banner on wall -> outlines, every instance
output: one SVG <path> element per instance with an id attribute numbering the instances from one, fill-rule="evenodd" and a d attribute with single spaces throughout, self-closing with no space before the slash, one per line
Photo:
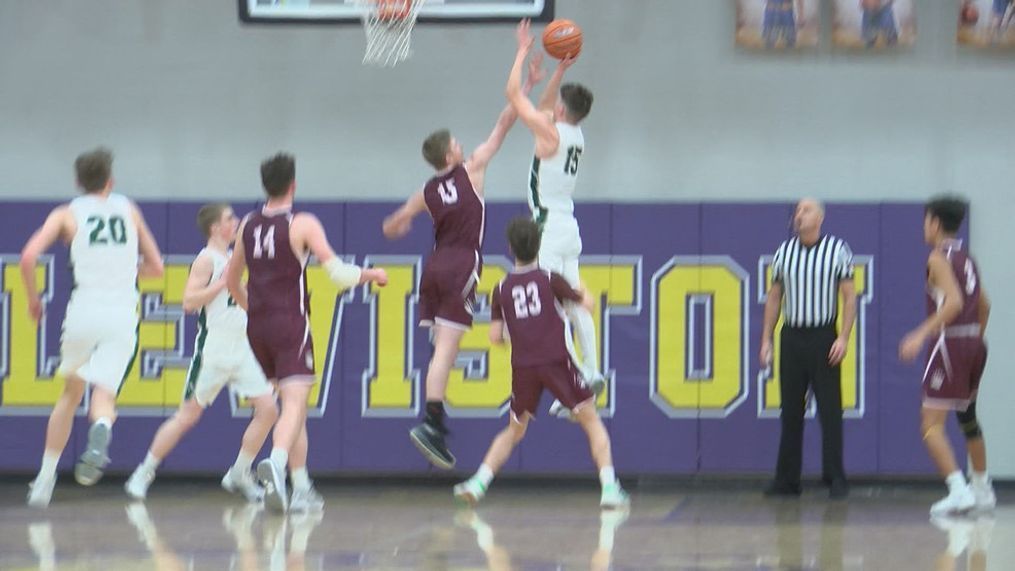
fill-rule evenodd
<path id="1" fill-rule="evenodd" d="M 1015 0 L 958 0 L 958 28 L 957 37 L 960 44 L 978 48 L 995 47 L 1001 47 L 1010 48 L 1015 47 L 1015 26 L 1012 25 L 1015 20 Z"/>
<path id="2" fill-rule="evenodd" d="M 785 237 L 793 206 L 788 204 L 581 204 L 576 212 L 584 230 L 582 281 L 599 302 L 594 315 L 603 371 L 610 385 L 597 402 L 612 434 L 617 465 L 627 473 L 768 472 L 773 465 L 778 444 L 779 371 L 759 368 L 757 353 L 772 252 Z M 428 223 L 416 224 L 408 238 L 390 243 L 380 233 L 381 222 L 395 203 L 302 203 L 322 220 L 336 250 L 355 262 L 386 267 L 389 286 L 338 291 L 318 265 L 308 268 L 311 324 L 319 381 L 310 397 L 311 465 L 318 471 L 410 473 L 429 469 L 406 435 L 420 414 L 422 385 L 430 352 L 428 332 L 417 327 L 417 294 L 422 264 L 432 245 Z M 915 474 L 931 469 L 918 439 L 920 367 L 900 364 L 895 356 L 898 339 L 923 316 L 926 249 L 922 242 L 922 205 L 849 204 L 829 206 L 825 230 L 846 239 L 854 250 L 859 311 L 842 374 L 847 470 L 857 473 Z M 0 228 L 0 285 L 3 319 L 0 323 L 0 447 L 6 471 L 35 469 L 46 418 L 63 385 L 56 375 L 61 322 L 71 287 L 66 248 L 56 248 L 36 267 L 48 317 L 37 324 L 28 317 L 26 296 L 19 274 L 18 251 L 54 204 L 17 203 L 18 216 Z M 129 470 L 142 459 L 157 425 L 179 405 L 196 333 L 196 320 L 181 309 L 182 295 L 191 260 L 204 243 L 193 223 L 199 203 L 162 203 L 140 205 L 167 259 L 164 278 L 141 280 L 140 351 L 119 397 L 120 417 L 112 447 L 113 469 Z M 466 334 L 447 389 L 453 448 L 463 470 L 473 469 L 505 421 L 512 383 L 508 349 L 489 345 L 489 293 L 511 268 L 503 229 L 512 217 L 527 214 L 524 205 L 490 204 L 475 328 Z M 162 465 L 170 472 L 210 472 L 228 467 L 249 415 L 245 403 L 223 393 L 191 435 Z M 545 417 L 549 398 L 544 394 L 542 413 L 506 469 L 550 473 L 584 472 L 591 467 L 583 434 L 572 424 Z M 85 417 L 79 418 L 64 464 L 69 466 L 85 444 Z M 819 467 L 817 426 L 808 429 L 808 469 Z M 236 204 L 239 213 L 253 206 Z"/>
<path id="3" fill-rule="evenodd" d="M 868 49 L 886 49 L 914 45 L 916 38 L 916 12 L 913 0 L 833 0 L 833 42 L 837 47 Z"/>
<path id="4" fill-rule="evenodd" d="M 753 49 L 792 49 L 817 47 L 819 38 L 821 0 L 737 0 L 736 9 L 736 43 L 740 46 Z"/>

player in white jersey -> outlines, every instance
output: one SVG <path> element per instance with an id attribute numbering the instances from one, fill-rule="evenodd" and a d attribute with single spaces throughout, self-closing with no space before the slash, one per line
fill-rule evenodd
<path id="1" fill-rule="evenodd" d="M 573 288 L 580 288 L 579 262 L 582 246 L 578 223 L 574 215 L 573 195 L 575 191 L 579 162 L 584 150 L 584 138 L 579 124 L 589 113 L 593 99 L 591 92 L 584 86 L 573 83 L 561 85 L 564 73 L 576 61 L 569 57 L 562 60 L 552 76 L 537 106 L 533 104 L 521 89 L 521 70 L 534 42 L 527 19 L 518 25 L 518 48 L 506 89 L 507 97 L 523 122 L 528 126 L 535 136 L 535 151 L 529 176 L 528 200 L 534 218 L 542 228 L 542 243 L 539 253 L 540 268 L 561 274 Z M 580 372 L 589 388 L 598 393 L 604 390 L 606 381 L 599 368 L 597 343 L 593 318 L 589 311 L 580 305 L 568 303 L 566 311 L 577 335 L 582 354 Z M 570 414 L 557 400 L 550 409 L 552 414 L 569 418 Z"/>
<path id="2" fill-rule="evenodd" d="M 75 412 L 82 399 L 87 385 L 91 386 L 89 417 L 91 421 L 86 449 L 75 467 L 75 478 L 81 485 L 92 485 L 99 480 L 109 460 L 107 454 L 116 415 L 115 400 L 121 384 L 132 366 L 137 350 L 139 292 L 137 286 L 137 277 L 160 277 L 163 272 L 161 253 L 138 207 L 122 195 L 112 193 L 112 153 L 101 148 L 80 155 L 75 162 L 77 183 L 84 195 L 54 209 L 24 247 L 20 262 L 22 277 L 29 296 L 29 312 L 36 321 L 45 313 L 36 278 L 37 259 L 59 239 L 69 244 L 74 284 L 64 319 L 59 373 L 65 380 L 64 389 L 49 419 L 44 453 L 40 471 L 30 487 L 28 504 L 37 507 L 47 507 L 55 485 L 57 464 L 69 437 Z"/>
<path id="3" fill-rule="evenodd" d="M 177 412 L 163 423 L 156 433 L 146 457 L 124 485 L 128 495 L 135 499 L 144 499 L 159 464 L 201 417 L 206 407 L 210 406 L 227 383 L 236 394 L 249 400 L 253 407 L 253 415 L 244 435 L 236 461 L 222 479 L 221 484 L 228 491 L 242 494 L 249 501 L 259 501 L 264 493 L 251 473 L 252 463 L 278 416 L 272 387 L 268 382 L 248 343 L 246 331 L 247 318 L 244 310 L 235 303 L 226 288 L 225 272 L 237 232 L 238 220 L 228 204 L 208 204 L 201 208 L 197 217 L 198 226 L 207 238 L 207 245 L 194 260 L 184 291 L 183 306 L 185 311 L 198 313 L 198 330 L 193 358 L 188 373 L 183 402 Z"/>

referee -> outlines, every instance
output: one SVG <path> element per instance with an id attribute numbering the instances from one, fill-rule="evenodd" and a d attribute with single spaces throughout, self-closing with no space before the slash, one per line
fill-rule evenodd
<path id="1" fill-rule="evenodd" d="M 822 430 L 822 475 L 833 499 L 843 499 L 849 494 L 843 463 L 843 444 L 840 364 L 846 352 L 847 342 L 856 316 L 856 300 L 851 249 L 844 240 L 820 232 L 824 217 L 824 206 L 815 199 L 804 199 L 797 204 L 793 220 L 796 236 L 782 243 L 776 252 L 772 264 L 772 285 L 768 293 L 765 309 L 760 358 L 763 366 L 771 365 L 773 353 L 772 335 L 781 309 L 785 318 L 780 338 L 781 348 L 780 362 L 781 436 L 775 479 L 764 493 L 769 496 L 798 496 L 801 492 L 802 446 L 806 395 L 809 387 L 815 397 Z M 835 331 L 840 291 L 845 301 L 842 332 Z"/>

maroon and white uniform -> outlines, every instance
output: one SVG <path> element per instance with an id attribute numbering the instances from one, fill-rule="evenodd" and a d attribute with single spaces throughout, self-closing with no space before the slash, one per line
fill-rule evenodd
<path id="1" fill-rule="evenodd" d="M 940 333 L 929 352 L 923 380 L 923 404 L 930 408 L 949 409 L 965 411 L 975 399 L 986 361 L 987 351 L 981 335 L 978 312 L 981 292 L 978 270 L 974 260 L 961 249 L 961 241 L 948 241 L 940 247 L 948 259 L 962 294 L 963 308 L 959 316 Z M 927 291 L 927 315 L 932 315 L 938 311 L 944 300 L 943 293 L 935 289 Z"/>
<path id="2" fill-rule="evenodd" d="M 305 273 L 308 255 L 298 256 L 292 250 L 289 231 L 294 214 L 291 208 L 272 210 L 264 209 L 250 213 L 246 218 L 242 238 L 249 275 L 247 283 L 248 311 L 247 333 L 250 345 L 267 378 L 281 380 L 293 377 L 314 380 L 313 348 L 309 319 L 309 301 Z"/>
<path id="3" fill-rule="evenodd" d="M 426 204 L 434 223 L 435 247 L 424 268 L 420 286 L 420 326 L 431 326 L 437 324 L 466 330 L 472 326 L 476 286 L 479 280 L 482 268 L 481 250 L 485 221 L 485 206 L 483 200 L 475 191 L 464 165 L 459 164 L 446 173 L 436 176 L 428 181 L 423 191 Z"/>
<path id="4" fill-rule="evenodd" d="M 497 285 L 492 294 L 491 306 L 492 320 L 504 322 L 510 339 L 513 375 L 511 409 L 515 418 L 521 418 L 526 412 L 534 417 L 544 388 L 550 391 L 563 405 L 572 410 L 594 401 L 594 394 L 580 383 L 577 370 L 572 361 L 570 325 L 562 307 L 565 301 L 581 302 L 581 297 L 561 275 L 540 269 L 534 265 L 516 269 Z"/>

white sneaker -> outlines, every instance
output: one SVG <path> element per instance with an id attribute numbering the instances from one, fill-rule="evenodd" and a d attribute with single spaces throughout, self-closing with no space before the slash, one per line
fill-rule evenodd
<path id="1" fill-rule="evenodd" d="M 964 485 L 950 491 L 946 497 L 932 505 L 930 512 L 932 516 L 941 516 L 950 514 L 963 513 L 972 510 L 976 505 L 976 499 L 969 485 Z"/>
<path id="2" fill-rule="evenodd" d="M 574 422 L 575 420 L 571 410 L 567 408 L 558 400 L 554 400 L 549 409 L 549 414 L 554 417 L 567 420 Z"/>
<path id="3" fill-rule="evenodd" d="M 293 489 L 288 509 L 292 512 L 302 512 L 321 511 L 324 507 L 324 499 L 316 490 L 312 485 L 309 489 Z"/>
<path id="4" fill-rule="evenodd" d="M 27 498 L 27 504 L 32 507 L 39 508 L 45 508 L 49 505 L 55 487 L 56 477 L 40 480 L 39 476 L 29 484 L 30 489 Z"/>
<path id="5" fill-rule="evenodd" d="M 111 427 L 104 424 L 95 423 L 91 425 L 88 434 L 87 446 L 75 467 L 75 478 L 78 483 L 85 486 L 91 486 L 97 483 L 102 476 L 105 468 L 109 463 L 108 450 L 111 439 Z"/>
<path id="6" fill-rule="evenodd" d="M 244 496 L 248 502 L 255 503 L 263 500 L 265 494 L 264 490 L 255 480 L 250 471 L 239 471 L 234 468 L 230 468 L 221 480 L 221 486 L 228 492 Z"/>
<path id="7" fill-rule="evenodd" d="M 975 509 L 983 511 L 990 511 L 996 508 L 996 496 L 991 481 L 979 484 L 973 482 L 970 486 L 976 501 Z"/>
<path id="8" fill-rule="evenodd" d="M 622 489 L 618 481 L 602 487 L 600 507 L 608 509 L 623 509 L 628 507 L 630 502 L 628 494 Z"/>
<path id="9" fill-rule="evenodd" d="M 154 479 L 155 473 L 140 466 L 138 466 L 128 479 L 125 484 L 124 488 L 128 496 L 136 500 L 144 500 L 150 485 Z"/>
<path id="10" fill-rule="evenodd" d="M 456 485 L 453 489 L 454 498 L 465 501 L 471 505 L 476 505 L 485 495 L 487 488 L 477 478 L 473 477 Z"/>
<path id="11" fill-rule="evenodd" d="M 286 486 L 286 477 L 284 468 L 276 466 L 270 458 L 266 458 L 257 464 L 257 477 L 264 490 L 264 501 L 267 506 L 278 512 L 285 513 L 288 508 L 288 496 Z"/>

